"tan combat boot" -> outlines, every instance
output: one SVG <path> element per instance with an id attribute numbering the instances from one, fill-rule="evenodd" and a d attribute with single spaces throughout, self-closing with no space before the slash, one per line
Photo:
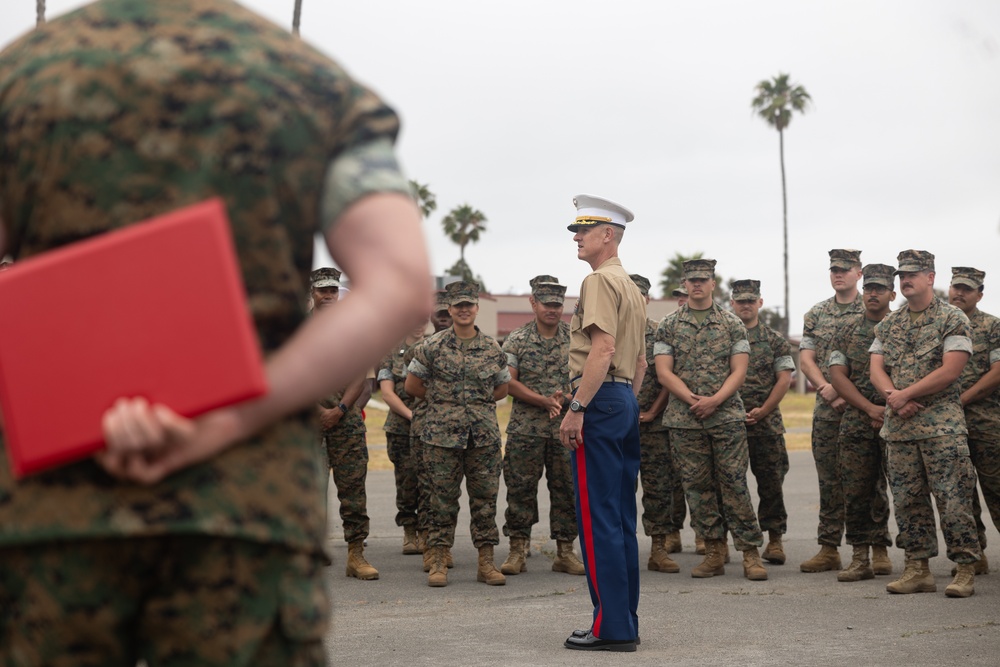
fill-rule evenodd
<path id="1" fill-rule="evenodd" d="M 454 568 L 454 562 L 452 554 L 450 547 L 444 547 L 444 554 L 445 566 L 449 569 Z"/>
<path id="2" fill-rule="evenodd" d="M 353 577 L 363 580 L 376 580 L 380 577 L 377 569 L 370 565 L 364 556 L 364 551 L 363 540 L 359 539 L 349 543 L 348 550 L 348 557 L 346 569 L 346 576 Z"/>
<path id="3" fill-rule="evenodd" d="M 728 564 L 731 562 L 729 544 L 727 534 L 727 539 L 721 542 L 721 547 L 723 551 L 723 560 L 724 564 Z"/>
<path id="4" fill-rule="evenodd" d="M 842 569 L 842 564 L 839 552 L 837 548 L 829 545 L 821 545 L 820 551 L 814 556 L 801 564 L 800 571 L 808 573 L 814 573 Z"/>
<path id="5" fill-rule="evenodd" d="M 585 570 L 584 565 L 575 554 L 572 541 L 565 541 L 557 540 L 557 556 L 552 565 L 552 571 L 566 573 L 574 575 L 585 575 Z"/>
<path id="6" fill-rule="evenodd" d="M 508 557 L 501 567 L 501 572 L 506 575 L 515 575 L 526 571 L 525 552 L 525 546 L 528 541 L 524 538 L 511 537 Z"/>
<path id="7" fill-rule="evenodd" d="M 776 531 L 768 531 L 768 543 L 762 555 L 763 559 L 770 563 L 781 565 L 786 562 L 786 557 L 782 543 L 782 535 Z"/>
<path id="8" fill-rule="evenodd" d="M 724 550 L 726 547 L 726 542 L 719 540 L 706 540 L 705 545 L 705 559 L 699 565 L 692 569 L 691 574 L 692 578 L 707 578 L 725 574 L 724 561 Z"/>
<path id="9" fill-rule="evenodd" d="M 706 547 L 704 539 L 700 536 L 696 535 L 695 540 L 695 553 L 698 555 L 706 555 Z"/>
<path id="10" fill-rule="evenodd" d="M 837 578 L 839 582 L 855 582 L 863 580 L 873 579 L 875 575 L 869 557 L 869 545 L 865 544 L 853 545 L 853 553 L 852 560 L 848 567 L 838 573 Z"/>
<path id="11" fill-rule="evenodd" d="M 669 573 L 678 573 L 680 569 L 679 565 L 669 557 L 669 552 L 666 545 L 668 537 L 665 535 L 653 535 L 651 538 L 651 551 L 647 565 L 648 570 Z"/>
<path id="12" fill-rule="evenodd" d="M 762 564 L 760 555 L 757 547 L 753 547 L 743 552 L 743 565 L 745 578 L 752 581 L 763 581 L 768 579 L 768 574 Z"/>
<path id="13" fill-rule="evenodd" d="M 893 566 L 888 554 L 887 547 L 883 545 L 872 545 L 872 553 L 871 562 L 874 575 L 888 575 L 893 573 Z"/>
<path id="14" fill-rule="evenodd" d="M 404 534 L 402 552 L 405 555 L 413 555 L 422 553 L 422 551 L 419 547 L 417 541 L 417 532 L 414 526 L 408 525 L 404 527 Z"/>
<path id="15" fill-rule="evenodd" d="M 958 597 L 963 598 L 972 596 L 974 592 L 975 567 L 973 563 L 968 564 L 958 564 L 956 568 L 957 571 L 954 580 L 946 587 L 945 594 L 949 597 Z"/>
<path id="16" fill-rule="evenodd" d="M 427 530 L 417 530 L 417 546 L 421 553 L 425 552 L 427 548 Z"/>
<path id="17" fill-rule="evenodd" d="M 433 587 L 443 587 L 447 586 L 447 570 L 444 560 L 444 553 L 445 547 L 439 546 L 437 547 L 428 547 L 425 553 L 425 559 L 429 564 L 428 586 Z"/>
<path id="18" fill-rule="evenodd" d="M 682 552 L 682 544 L 679 530 L 666 535 L 666 541 L 665 545 L 668 553 L 678 553 Z"/>
<path id="19" fill-rule="evenodd" d="M 990 573 L 989 566 L 985 551 L 983 551 L 981 559 L 975 563 L 974 570 L 975 575 L 985 575 Z M 952 568 L 951 574 L 954 576 L 958 573 L 957 566 Z"/>
<path id="20" fill-rule="evenodd" d="M 904 570 L 900 578 L 886 586 L 887 591 L 891 593 L 906 594 L 925 592 L 936 592 L 936 585 L 933 576 L 930 572 L 927 559 L 915 559 L 907 556 Z"/>
<path id="21" fill-rule="evenodd" d="M 478 548 L 479 550 L 477 580 L 492 586 L 498 586 L 505 585 L 506 579 L 502 573 L 497 569 L 494 563 L 493 545 L 485 545 Z"/>

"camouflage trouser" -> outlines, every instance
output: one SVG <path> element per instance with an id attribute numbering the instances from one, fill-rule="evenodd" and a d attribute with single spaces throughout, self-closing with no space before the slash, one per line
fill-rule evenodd
<path id="1" fill-rule="evenodd" d="M 507 506 L 503 534 L 507 536 L 530 539 L 531 527 L 539 521 L 537 497 L 539 483 L 544 468 L 550 500 L 550 537 L 558 541 L 573 541 L 577 535 L 573 482 L 569 452 L 557 438 L 537 437 L 519 434 L 509 434 L 503 461 L 503 475 L 507 490 Z"/>
<path id="2" fill-rule="evenodd" d="M 165 536 L 157 537 L 71 541 L 0 549 L 0 665 L 134 667 L 141 658 L 151 667 L 202 665 L 325 665 L 323 642 L 330 609 L 320 556 L 290 551 L 281 546 L 207 536 Z"/>
<path id="3" fill-rule="evenodd" d="M 840 421 L 814 421 L 812 425 L 812 449 L 818 478 L 820 500 L 818 533 L 818 544 L 839 547 L 844 531 L 844 498 L 841 483 L 841 469 L 839 455 L 839 431 Z"/>
<path id="4" fill-rule="evenodd" d="M 702 430 L 670 429 L 670 441 L 675 459 L 682 475 L 684 489 L 691 515 L 691 524 L 696 534 L 707 540 L 726 540 L 727 528 L 733 534 L 735 547 L 741 551 L 763 545 L 762 534 L 752 507 L 752 501 L 746 482 L 749 455 L 744 424 L 740 422 L 731 422 Z"/>
<path id="5" fill-rule="evenodd" d="M 645 431 L 640 424 L 640 477 L 642 488 L 642 501 L 643 509 L 642 524 L 646 535 L 666 535 L 680 530 L 683 526 L 686 510 L 683 487 L 680 474 L 675 465 L 670 444 L 669 431 Z"/>
<path id="6" fill-rule="evenodd" d="M 971 509 L 971 494 L 976 480 L 965 435 L 949 435 L 914 441 L 888 442 L 888 462 L 898 534 L 895 542 L 908 556 L 918 559 L 932 558 L 938 554 L 938 547 L 934 512 L 929 495 L 934 495 L 947 548 L 948 558 L 958 563 L 972 563 L 982 557 Z"/>
<path id="7" fill-rule="evenodd" d="M 849 407 L 841 422 L 839 439 L 841 468 L 841 481 L 845 503 L 846 542 L 851 545 L 869 545 L 892 546 L 892 541 L 888 531 L 889 503 L 887 491 L 886 456 L 886 445 L 871 426 L 869 416 Z"/>
<path id="8" fill-rule="evenodd" d="M 975 468 L 978 479 L 978 486 L 982 491 L 984 500 L 995 527 L 1000 531 L 1000 441 L 994 441 L 970 437 L 968 442 L 971 458 Z M 986 528 L 982 518 L 982 508 L 978 492 L 974 487 L 973 494 L 973 512 L 977 525 L 978 540 L 983 550 L 987 545 Z"/>
<path id="9" fill-rule="evenodd" d="M 417 523 L 418 483 L 418 463 L 416 459 L 416 453 L 411 446 L 411 437 L 407 435 L 386 433 L 388 457 L 394 466 L 394 471 L 396 490 L 396 502 L 397 512 L 395 520 L 397 526 L 413 526 Z"/>
<path id="10" fill-rule="evenodd" d="M 369 518 L 367 514 L 366 489 L 365 485 L 369 457 L 364 434 L 346 434 L 335 431 L 324 432 L 324 441 L 329 463 L 340 504 L 340 515 L 343 525 L 345 541 L 349 543 L 367 538 L 369 534 Z"/>
<path id="11" fill-rule="evenodd" d="M 498 545 L 499 533 L 496 523 L 496 507 L 502 463 L 499 447 L 489 446 L 457 449 L 434 446 L 424 443 L 423 453 L 428 483 L 428 547 L 453 546 L 458 513 L 462 479 L 465 478 L 471 516 L 471 536 L 474 546 Z"/>
<path id="12" fill-rule="evenodd" d="M 415 461 L 417 478 L 417 507 L 416 526 L 418 530 L 425 531 L 429 528 L 427 519 L 429 498 L 429 490 L 428 475 L 424 458 L 424 450 L 427 445 L 417 437 L 411 436 L 411 452 Z"/>
<path id="13" fill-rule="evenodd" d="M 787 514 L 783 497 L 783 481 L 789 469 L 789 461 L 783 434 L 747 436 L 750 468 L 756 480 L 759 500 L 758 509 L 759 526 L 762 531 L 773 531 L 782 535 L 787 532 Z"/>

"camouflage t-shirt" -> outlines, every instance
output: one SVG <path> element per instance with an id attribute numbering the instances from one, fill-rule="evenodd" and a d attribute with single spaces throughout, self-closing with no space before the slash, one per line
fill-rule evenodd
<path id="1" fill-rule="evenodd" d="M 548 340 L 538 333 L 537 322 L 532 321 L 513 331 L 508 335 L 503 345 L 509 367 L 518 370 L 518 380 L 529 389 L 543 396 L 550 396 L 560 390 L 569 397 L 569 383 L 568 354 L 570 338 L 568 323 L 559 322 L 556 335 Z M 561 421 L 558 417 L 550 419 L 546 409 L 514 398 L 507 433 L 558 439 Z"/>
<path id="2" fill-rule="evenodd" d="M 662 391 L 662 385 L 659 383 L 655 369 L 654 345 L 658 322 L 647 318 L 645 337 L 647 369 L 643 379 L 637 399 L 640 407 L 640 412 L 648 410 Z M 661 419 L 640 423 L 640 432 L 658 432 L 667 430 Z"/>
<path id="3" fill-rule="evenodd" d="M 379 383 L 385 380 L 391 380 L 394 384 L 394 392 L 407 408 L 413 409 L 416 399 L 407 394 L 404 387 L 405 383 L 407 362 L 405 360 L 407 354 L 416 343 L 407 346 L 405 341 L 394 347 L 392 351 L 381 360 L 378 370 L 377 379 Z M 383 427 L 384 432 L 399 435 L 410 435 L 411 422 L 390 410 Z"/>
<path id="4" fill-rule="evenodd" d="M 896 389 L 905 389 L 940 367 L 946 352 L 957 351 L 972 352 L 970 322 L 962 311 L 934 297 L 929 306 L 916 321 L 911 322 L 909 308 L 903 307 L 889 314 L 875 327 L 875 339 L 870 349 L 871 354 L 880 354 L 889 377 Z M 937 393 L 921 397 L 916 401 L 925 406 L 909 419 L 900 418 L 893 410 L 887 408 L 886 417 L 880 435 L 886 441 L 911 441 L 946 435 L 967 433 L 964 412 L 961 405 L 959 383 L 953 383 Z"/>
<path id="5" fill-rule="evenodd" d="M 746 411 L 763 406 L 774 387 L 779 372 L 795 370 L 789 344 L 782 335 L 762 323 L 746 331 L 750 347 L 750 356 L 746 379 L 739 392 Z M 785 432 L 780 407 L 777 407 L 761 421 L 746 427 L 748 436 L 772 434 L 781 434 Z"/>
<path id="6" fill-rule="evenodd" d="M 665 317 L 658 325 L 654 347 L 655 356 L 669 355 L 674 357 L 673 373 L 681 379 L 692 393 L 704 397 L 711 396 L 718 392 L 731 373 L 730 358 L 739 354 L 749 354 L 750 348 L 745 327 L 737 316 L 713 304 L 711 311 L 700 326 L 687 304 Z M 671 394 L 662 422 L 669 428 L 692 429 L 710 428 L 724 423 L 745 421 L 746 413 L 738 390 L 719 406 L 713 414 L 703 421 L 694 416 L 686 402 Z"/>
<path id="7" fill-rule="evenodd" d="M 477 336 L 466 344 L 461 344 L 452 327 L 430 337 L 415 349 L 408 371 L 424 381 L 426 408 L 422 417 L 420 438 L 425 444 L 449 448 L 467 448 L 470 444 L 474 447 L 500 447 L 501 441 L 493 395 L 495 388 L 510 381 L 507 358 L 495 339 L 480 332 L 477 327 Z"/>
<path id="8" fill-rule="evenodd" d="M 225 201 L 258 339 L 266 356 L 285 342 L 304 319 L 315 235 L 348 204 L 371 191 L 409 191 L 390 149 L 399 128 L 395 113 L 322 53 L 230 0 L 102 0 L 48 22 L 7 47 L 0 56 L 0 211 L 11 253 L 18 260 L 216 196 Z M 0 451 L 0 545 L 72 538 L 199 533 L 270 542 L 321 552 L 325 536 L 322 458 L 317 454 L 314 410 L 286 419 L 206 462 L 185 469 L 152 486 L 118 483 L 90 459 L 14 482 L 5 455 Z"/>
<path id="9" fill-rule="evenodd" d="M 964 392 L 989 371 L 992 365 L 1000 361 L 1000 319 L 976 309 L 970 319 L 972 331 L 972 357 L 966 365 L 960 378 L 960 390 Z M 976 401 L 965 406 L 965 415 L 970 438 L 992 441 L 1000 440 L 1000 388 L 995 390 Z"/>
<path id="10" fill-rule="evenodd" d="M 840 328 L 831 345 L 831 351 L 827 366 L 837 365 L 846 367 L 849 380 L 867 400 L 877 405 L 885 405 L 885 400 L 875 388 L 870 379 L 870 349 L 875 337 L 875 322 L 867 318 L 864 313 L 851 318 Z"/>
<path id="11" fill-rule="evenodd" d="M 846 318 L 864 312 L 863 296 L 859 293 L 856 299 L 847 308 L 841 309 L 836 302 L 835 296 L 814 305 L 805 315 L 802 338 L 800 344 L 800 350 L 814 350 L 816 362 L 827 382 L 829 382 L 828 363 L 832 342 L 839 328 Z M 820 397 L 817 391 L 813 417 L 814 421 L 829 421 L 840 422 L 841 414 Z"/>

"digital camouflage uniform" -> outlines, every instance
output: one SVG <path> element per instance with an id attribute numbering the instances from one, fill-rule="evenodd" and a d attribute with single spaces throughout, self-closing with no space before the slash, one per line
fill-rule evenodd
<path id="1" fill-rule="evenodd" d="M 746 482 L 749 455 L 744 423 L 746 414 L 740 395 L 737 391 L 703 422 L 692 414 L 687 403 L 671 394 L 662 421 L 670 430 L 670 440 L 674 456 L 680 471 L 695 533 L 706 540 L 725 541 L 727 529 L 732 532 L 736 548 L 741 551 L 761 546 L 763 541 Z M 700 325 L 687 304 L 664 318 L 657 328 L 654 354 L 674 356 L 673 371 L 693 394 L 710 397 L 717 392 L 730 374 L 730 357 L 750 352 L 745 326 L 737 317 L 713 304 L 711 311 Z"/>
<path id="2" fill-rule="evenodd" d="M 333 428 L 322 430 L 322 437 L 340 506 L 339 511 L 343 525 L 345 542 L 350 543 L 366 539 L 369 534 L 369 518 L 367 514 L 366 480 L 369 457 L 366 440 L 366 428 L 361 412 L 361 408 L 353 404 Z M 342 391 L 321 403 L 324 408 L 334 408 L 342 402 L 344 392 Z"/>
<path id="3" fill-rule="evenodd" d="M 1000 390 L 996 390 L 974 402 L 966 405 L 964 409 L 967 427 L 970 455 L 976 471 L 980 488 L 994 525 L 1000 526 Z M 989 371 L 992 365 L 1000 362 L 1000 318 L 983 312 L 977 308 L 970 318 L 973 353 L 960 378 L 960 391 L 965 391 Z M 972 490 L 973 512 L 977 525 L 978 540 L 983 549 L 987 545 L 979 494 Z"/>
<path id="4" fill-rule="evenodd" d="M 639 426 L 640 442 L 640 480 L 642 485 L 643 527 L 646 535 L 669 535 L 682 529 L 686 511 L 683 486 L 671 451 L 669 431 L 662 418 L 647 422 L 641 422 Z M 655 371 L 654 344 L 658 323 L 647 318 L 645 337 L 647 369 L 637 398 L 641 412 L 648 410 L 662 390 Z"/>
<path id="5" fill-rule="evenodd" d="M 927 559 L 938 554 L 937 531 L 930 494 L 934 495 L 947 548 L 949 559 L 961 564 L 974 563 L 981 554 L 971 510 L 971 497 L 976 475 L 969 456 L 967 430 L 957 382 L 939 392 L 917 399 L 924 407 L 909 419 L 902 419 L 889 408 L 880 434 L 888 444 L 889 473 L 898 530 L 897 547 L 904 549 L 908 558 Z M 934 298 L 918 320 L 911 322 L 908 307 L 889 313 L 876 327 L 871 353 L 882 355 L 886 371 L 895 389 L 904 389 L 941 367 L 944 353 L 951 351 L 972 352 L 969 320 L 960 310 Z"/>
<path id="6" fill-rule="evenodd" d="M 410 191 L 390 152 L 399 125 L 394 112 L 316 49 L 228 0 L 104 1 L 54 19 L 7 47 L 0 57 L 0 211 L 12 255 L 19 260 L 212 197 L 221 196 L 228 210 L 251 314 L 265 355 L 277 350 L 303 321 L 315 235 L 355 200 L 371 191 Z M 322 638 L 330 608 L 321 584 L 324 558 L 323 468 L 316 447 L 316 422 L 310 410 L 282 420 L 236 446 L 150 486 L 118 483 L 90 458 L 13 483 L 6 455 L 0 454 L 0 661 L 11 661 L 9 650 L 28 663 L 88 665 L 134 664 L 144 656 L 154 664 L 234 663 L 241 659 L 262 664 L 323 664 Z"/>
<path id="7" fill-rule="evenodd" d="M 397 526 L 416 526 L 417 521 L 419 465 L 417 459 L 418 449 L 413 447 L 411 441 L 411 422 L 403 417 L 390 410 L 383 427 L 387 441 L 387 454 L 394 467 L 397 513 L 395 519 Z M 394 392 L 403 402 L 405 406 L 413 410 L 417 400 L 405 392 L 406 363 L 405 356 L 418 341 L 410 346 L 402 342 L 380 361 L 377 377 L 378 383 L 388 379 L 394 383 Z"/>
<path id="8" fill-rule="evenodd" d="M 872 420 L 866 413 L 852 406 L 847 406 L 840 423 L 839 438 L 841 469 L 841 481 L 845 502 L 846 542 L 851 545 L 867 545 L 892 546 L 892 541 L 888 532 L 889 502 L 887 493 L 886 444 L 872 426 Z M 829 366 L 837 365 L 846 367 L 848 379 L 869 402 L 885 406 L 885 400 L 871 383 L 869 350 L 875 338 L 875 323 L 862 314 L 850 318 L 840 329 L 832 344 Z"/>
<path id="9" fill-rule="evenodd" d="M 550 537 L 555 540 L 573 542 L 577 534 L 572 475 L 569 452 L 559 441 L 560 417 L 550 419 L 547 410 L 514 398 L 507 433 L 506 447 L 503 462 L 503 475 L 507 490 L 507 507 L 503 532 L 506 536 L 529 539 L 532 525 L 539 521 L 537 501 L 538 486 L 544 467 L 550 499 Z M 508 366 L 517 370 L 519 382 L 540 395 L 549 396 L 560 390 L 569 394 L 569 373 L 567 363 L 569 343 L 569 324 L 559 321 L 556 335 L 548 340 L 539 334 L 536 321 L 532 321 L 510 333 L 503 344 Z"/>
<path id="10" fill-rule="evenodd" d="M 817 532 L 819 545 L 839 546 L 844 532 L 844 498 L 840 480 L 839 431 L 842 414 L 829 405 L 817 392 L 813 415 L 811 440 L 814 459 L 818 477 L 820 498 L 819 521 Z M 858 294 L 857 298 L 845 308 L 836 303 L 836 297 L 831 297 L 813 306 L 805 316 L 800 350 L 814 350 L 816 361 L 826 381 L 829 382 L 828 363 L 832 342 L 838 329 L 845 319 L 864 312 L 862 296 Z"/>
<path id="11" fill-rule="evenodd" d="M 779 406 L 756 424 L 746 426 L 750 468 L 756 479 L 759 499 L 757 518 L 762 531 L 773 531 L 782 535 L 787 532 L 787 512 L 784 503 L 782 485 L 789 468 L 787 451 L 783 435 L 785 431 Z M 795 370 L 788 342 L 777 332 L 761 323 L 747 331 L 748 341 L 750 345 L 750 357 L 746 379 L 739 392 L 746 411 L 762 406 L 767 400 L 776 382 L 779 372 Z"/>
<path id="12" fill-rule="evenodd" d="M 416 348 L 408 370 L 426 384 L 426 411 L 421 417 L 421 435 L 428 486 L 428 547 L 453 547 L 463 475 L 469 496 L 472 541 L 476 547 L 499 544 L 499 533 L 495 520 L 501 468 L 501 440 L 493 394 L 496 387 L 510 381 L 506 356 L 493 338 L 480 332 L 477 326 L 477 336 L 463 347 L 452 327 L 429 337 Z"/>
<path id="13" fill-rule="evenodd" d="M 417 495 L 417 505 L 416 526 L 419 532 L 428 530 L 427 516 L 428 500 L 429 495 L 428 478 L 423 452 L 424 447 L 423 432 L 423 419 L 427 409 L 427 401 L 419 398 L 414 398 L 413 412 L 410 424 L 410 443 L 411 453 L 416 469 Z M 429 337 L 425 337 L 409 348 L 404 354 L 403 361 L 408 373 L 410 364 L 419 348 L 426 343 Z"/>

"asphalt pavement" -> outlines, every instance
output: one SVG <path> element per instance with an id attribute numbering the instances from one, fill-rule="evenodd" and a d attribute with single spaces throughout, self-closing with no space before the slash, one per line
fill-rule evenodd
<path id="1" fill-rule="evenodd" d="M 800 573 L 799 564 L 817 552 L 818 487 L 811 452 L 790 452 L 790 471 L 784 486 L 789 528 L 784 540 L 788 560 L 784 566 L 768 565 L 769 580 L 754 583 L 743 578 L 740 554 L 735 552 L 724 576 L 694 580 L 689 572 L 702 558 L 694 554 L 694 535 L 688 526 L 682 532 L 684 552 L 672 555 L 682 568 L 678 575 L 647 571 L 650 542 L 639 527 L 641 590 L 639 609 L 641 644 L 635 653 L 582 652 L 565 649 L 562 643 L 573 629 L 590 627 L 592 607 L 584 577 L 551 572 L 556 544 L 548 536 L 548 497 L 543 480 L 539 492 L 540 522 L 534 529 L 526 573 L 508 577 L 504 587 L 491 587 L 476 581 L 476 551 L 470 540 L 468 507 L 464 490 L 448 587 L 428 588 L 420 556 L 401 554 L 402 529 L 396 526 L 393 471 L 370 471 L 367 484 L 371 529 L 366 556 L 381 573 L 378 581 L 362 581 L 343 576 L 346 553 L 336 497 L 331 498 L 329 541 L 334 563 L 328 570 L 333 600 L 333 622 L 327 640 L 330 665 L 482 666 L 505 665 L 991 665 L 1000 665 L 1000 571 L 976 578 L 974 597 L 953 600 L 944 596 L 952 565 L 944 554 L 944 539 L 939 535 L 940 555 L 930 561 L 938 592 L 891 596 L 884 587 L 903 570 L 903 552 L 889 548 L 896 574 L 855 583 L 838 583 L 835 572 Z M 1000 535 L 989 525 L 987 555 L 1000 567 Z M 497 522 L 502 529 L 506 490 L 501 483 Z M 503 536 L 496 550 L 497 567 L 507 556 L 507 540 Z M 852 550 L 846 544 L 839 551 L 846 567 Z"/>

